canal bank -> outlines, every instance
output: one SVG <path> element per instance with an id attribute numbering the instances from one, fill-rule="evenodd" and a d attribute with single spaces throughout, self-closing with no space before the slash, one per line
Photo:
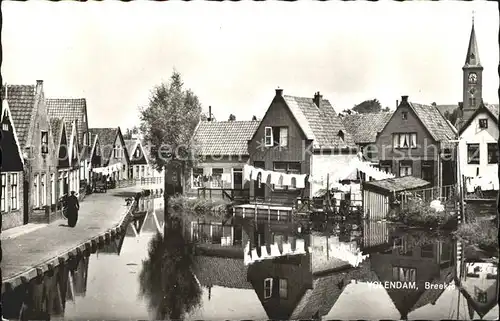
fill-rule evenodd
<path id="1" fill-rule="evenodd" d="M 159 190 L 160 186 L 133 186 L 133 187 L 111 190 L 104 194 L 93 194 L 89 196 L 80 205 L 79 219 L 75 228 L 68 228 L 66 220 L 58 220 L 41 228 L 9 238 L 2 236 L 3 259 L 1 264 L 2 272 L 2 293 L 21 284 L 25 283 L 36 277 L 41 277 L 48 271 L 76 256 L 93 251 L 99 246 L 109 242 L 119 234 L 126 225 L 134 204 L 127 205 L 125 199 L 132 196 L 136 193 L 146 189 Z"/>

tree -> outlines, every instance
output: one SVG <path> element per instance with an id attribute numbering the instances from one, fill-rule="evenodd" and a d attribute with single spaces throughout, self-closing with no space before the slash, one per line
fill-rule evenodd
<path id="1" fill-rule="evenodd" d="M 135 126 L 131 128 L 127 128 L 124 134 L 123 135 L 124 139 L 132 139 L 132 136 L 140 133 L 139 130 L 140 129 L 136 126 Z"/>
<path id="2" fill-rule="evenodd" d="M 389 112 L 390 110 L 390 108 L 388 107 L 383 108 L 381 111 L 384 112 Z"/>
<path id="3" fill-rule="evenodd" d="M 201 105 L 197 97 L 191 90 L 183 88 L 183 84 L 180 73 L 174 70 L 169 81 L 156 86 L 152 89 L 147 107 L 140 109 L 140 116 L 141 122 L 140 129 L 144 136 L 145 141 L 151 144 L 150 154 L 154 167 L 159 170 L 168 164 L 173 157 L 183 161 L 187 168 L 193 167 L 194 156 L 191 139 L 195 129 L 201 117 Z"/>
<path id="4" fill-rule="evenodd" d="M 356 105 L 351 109 L 359 113 L 376 113 L 381 111 L 382 109 L 380 102 L 376 99 L 371 99 L 373 100 L 366 100 L 359 104 Z"/>
<path id="5" fill-rule="evenodd" d="M 254 114 L 252 117 L 252 121 L 257 121 L 258 120 L 256 116 Z"/>
<path id="6" fill-rule="evenodd" d="M 456 108 L 450 113 L 449 111 L 445 111 L 444 115 L 443 115 L 446 119 L 450 121 L 451 124 L 455 125 L 458 118 L 459 113 L 459 109 L 457 108 Z"/>
<path id="7" fill-rule="evenodd" d="M 234 114 L 230 114 L 229 119 L 227 120 L 231 121 L 235 121 L 236 120 L 236 116 Z"/>

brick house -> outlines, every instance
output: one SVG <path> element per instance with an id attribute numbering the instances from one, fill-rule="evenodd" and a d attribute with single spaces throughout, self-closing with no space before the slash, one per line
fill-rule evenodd
<path id="1" fill-rule="evenodd" d="M 197 154 L 201 159 L 196 166 L 191 171 L 188 183 L 191 191 L 204 187 L 219 189 L 232 189 L 239 190 L 249 187 L 243 185 L 242 169 L 249 159 L 248 146 L 248 140 L 250 140 L 259 125 L 259 121 L 201 121 L 195 130 L 193 137 L 193 144 L 196 146 Z"/>
<path id="2" fill-rule="evenodd" d="M 6 95 L 14 126 L 16 130 L 24 160 L 24 171 L 22 184 L 23 194 L 23 209 L 24 213 L 23 222 L 25 224 L 46 216 L 50 210 L 51 191 L 49 181 L 50 176 L 57 173 L 54 156 L 54 143 L 50 126 L 50 122 L 46 107 L 42 80 L 37 80 L 36 85 L 8 85 Z M 21 187 L 21 181 L 19 183 Z"/>
<path id="3" fill-rule="evenodd" d="M 86 99 L 82 98 L 74 99 L 52 98 L 47 98 L 46 102 L 49 115 L 52 118 L 62 118 L 65 120 L 68 131 L 72 126 L 75 121 L 77 125 L 77 139 L 79 147 L 78 152 L 80 159 L 79 170 L 80 168 L 79 179 L 82 180 L 89 181 L 91 158 L 90 160 L 91 138 L 89 134 Z"/>
<path id="4" fill-rule="evenodd" d="M 129 173 L 130 159 L 123 136 L 119 127 L 115 128 L 90 128 L 89 131 L 91 138 L 97 136 L 98 140 L 98 149 L 95 145 L 92 157 L 96 156 L 96 152 L 100 154 L 101 162 L 101 167 L 107 168 L 110 176 L 115 180 L 124 180 L 129 179 Z"/>
<path id="5" fill-rule="evenodd" d="M 294 174 L 307 174 L 316 177 L 321 177 L 333 167 L 346 165 L 356 156 L 357 148 L 351 135 L 346 129 L 328 100 L 322 98 L 318 91 L 312 98 L 283 95 L 283 89 L 277 89 L 276 94 L 253 136 L 248 143 L 249 163 L 255 167 L 273 171 Z M 296 198 L 301 196 L 312 197 L 322 186 L 317 186 L 306 182 L 305 189 L 299 189 L 268 184 L 262 184 L 257 181 L 253 181 L 253 185 L 250 189 L 250 197 L 282 204 L 293 204 Z"/>
<path id="6" fill-rule="evenodd" d="M 18 226 L 23 225 L 24 214 L 23 209 L 24 204 L 23 199 L 24 194 L 22 189 L 24 161 L 16 130 L 13 124 L 11 114 L 7 100 L 3 98 L 2 103 L 1 119 L 2 129 L 0 143 L 2 153 L 1 172 L 1 198 L 0 202 L 2 219 L 1 228 L 3 230 Z"/>
<path id="7" fill-rule="evenodd" d="M 78 123 L 76 120 L 71 123 L 71 127 L 66 127 L 66 133 L 68 145 L 68 152 L 69 162 L 70 168 L 68 173 L 69 181 L 69 188 L 70 192 L 74 191 L 78 193 L 80 192 L 80 174 L 81 156 L 80 151 L 81 149 L 78 138 Z"/>
<path id="8" fill-rule="evenodd" d="M 376 141 L 377 133 L 383 129 L 391 117 L 394 112 L 379 112 L 377 113 L 354 114 L 341 116 L 342 121 L 346 129 L 353 137 L 354 141 L 363 154 L 366 160 L 378 165 L 378 157 L 376 145 Z"/>
<path id="9" fill-rule="evenodd" d="M 434 185 L 438 186 L 441 180 L 442 186 L 454 184 L 456 180 L 455 167 L 455 143 L 451 142 L 457 138 L 457 133 L 454 127 L 443 116 L 435 106 L 429 106 L 408 102 L 408 96 L 402 96 L 402 100 L 398 107 L 384 127 L 378 134 L 376 140 L 380 168 L 385 171 L 393 173 L 400 177 L 409 175 L 424 179 Z"/>

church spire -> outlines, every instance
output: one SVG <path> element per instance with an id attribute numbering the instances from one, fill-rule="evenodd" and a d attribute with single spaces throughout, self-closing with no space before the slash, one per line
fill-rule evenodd
<path id="1" fill-rule="evenodd" d="M 469 43 L 467 53 L 465 64 L 466 67 L 470 66 L 471 67 L 480 66 L 479 52 L 476 38 L 474 26 L 474 15 L 473 13 L 472 22 L 472 26 Z"/>

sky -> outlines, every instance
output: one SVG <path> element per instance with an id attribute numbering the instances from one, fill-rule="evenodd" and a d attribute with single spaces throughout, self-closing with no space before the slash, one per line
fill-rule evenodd
<path id="1" fill-rule="evenodd" d="M 43 79 L 46 98 L 87 98 L 89 127 L 130 127 L 138 124 L 138 107 L 146 105 L 152 88 L 163 81 L 168 81 L 174 69 L 181 73 L 185 85 L 199 97 L 205 111 L 211 106 L 217 120 L 226 120 L 231 112 L 239 120 L 250 120 L 252 116 L 262 117 L 273 99 L 276 87 L 282 88 L 285 94 L 312 97 L 319 90 L 338 112 L 368 99 L 378 99 L 384 107 L 394 108 L 402 95 L 409 95 L 410 101 L 422 103 L 455 104 L 462 100 L 462 74 L 474 11 L 475 27 L 483 72 L 483 99 L 489 103 L 498 103 L 499 78 L 497 72 L 499 55 L 498 36 L 499 22 L 498 7 L 495 2 L 425 1 L 399 3 L 391 1 L 373 2 L 250 2 L 134 2 L 126 3 L 115 1 L 85 3 L 36 1 L 25 2 L 2 2 L 3 24 L 2 32 L 3 62 L 1 69 L 4 84 L 35 84 L 37 79 Z"/>

